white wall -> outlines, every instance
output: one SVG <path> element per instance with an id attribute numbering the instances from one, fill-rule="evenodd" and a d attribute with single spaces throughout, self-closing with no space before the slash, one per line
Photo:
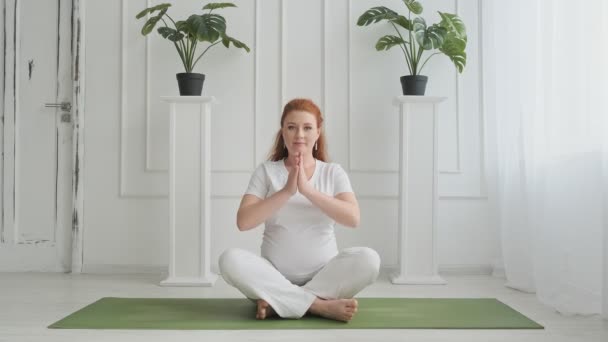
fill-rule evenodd
<path id="1" fill-rule="evenodd" d="M 215 96 L 219 101 L 212 113 L 212 252 L 213 262 L 226 247 L 239 246 L 258 251 L 262 229 L 246 232 L 237 232 L 234 215 L 253 168 L 265 159 L 278 126 L 282 105 L 292 97 L 309 97 L 316 101 L 324 112 L 331 159 L 343 165 L 349 173 L 361 205 L 362 223 L 358 230 L 337 229 L 340 246 L 367 245 L 378 250 L 385 266 L 396 265 L 397 183 L 398 147 L 397 108 L 392 106 L 392 99 L 401 92 L 398 78 L 407 71 L 399 50 L 380 53 L 373 48 L 377 39 L 391 30 L 385 24 L 362 28 L 355 25 L 357 17 L 370 7 L 382 4 L 400 12 L 406 11 L 401 0 L 242 0 L 235 3 L 240 7 L 221 10 L 228 23 L 228 33 L 249 45 L 253 52 L 215 47 L 195 69 L 207 76 L 202 94 Z M 158 100 L 160 95 L 177 95 L 176 72 L 183 72 L 173 46 L 156 35 L 145 38 L 139 33 L 144 20 L 135 21 L 135 15 L 149 5 L 149 1 L 117 0 L 100 1 L 84 0 L 85 61 L 84 168 L 81 172 L 84 198 L 84 271 L 128 269 L 158 270 L 168 263 L 168 239 L 167 172 L 168 152 L 167 105 Z M 440 267 L 445 269 L 487 270 L 498 254 L 498 237 L 495 228 L 489 226 L 484 170 L 483 117 L 481 110 L 481 64 L 479 58 L 479 1 L 467 0 L 443 1 L 424 1 L 426 21 L 439 22 L 438 9 L 463 16 L 469 33 L 468 64 L 465 73 L 458 76 L 447 56 L 434 56 L 425 68 L 430 78 L 426 94 L 449 97 L 440 107 L 440 194 L 438 238 Z M 201 8 L 201 1 L 181 0 L 168 13 L 178 20 Z"/>

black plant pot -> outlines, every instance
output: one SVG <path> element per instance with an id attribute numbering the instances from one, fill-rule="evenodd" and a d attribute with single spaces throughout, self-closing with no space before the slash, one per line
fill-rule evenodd
<path id="1" fill-rule="evenodd" d="M 420 96 L 424 95 L 427 82 L 428 78 L 427 76 L 417 75 L 410 75 L 406 76 L 401 76 L 400 79 L 402 87 L 403 95 L 420 95 Z"/>
<path id="2" fill-rule="evenodd" d="M 178 83 L 179 90 L 181 96 L 200 96 L 202 92 L 203 85 L 205 78 L 205 74 L 193 73 L 178 73 L 176 75 Z"/>

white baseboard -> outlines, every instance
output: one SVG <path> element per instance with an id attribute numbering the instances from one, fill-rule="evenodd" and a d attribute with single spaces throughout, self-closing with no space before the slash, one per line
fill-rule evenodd
<path id="1" fill-rule="evenodd" d="M 485 264 L 450 264 L 446 265 L 439 265 L 438 270 L 439 275 L 446 276 L 489 276 L 493 275 L 493 269 L 491 265 Z M 388 272 L 392 272 L 398 269 L 397 265 L 387 265 L 382 267 L 383 271 Z"/>
<path id="2" fill-rule="evenodd" d="M 106 264 L 84 264 L 82 273 L 105 274 L 161 274 L 165 275 L 168 273 L 167 266 L 155 265 L 128 265 Z M 471 265 L 467 264 L 453 264 L 451 265 L 439 265 L 439 275 L 464 276 L 488 276 L 493 275 L 497 272 L 490 264 L 475 264 Z M 391 272 L 398 268 L 396 265 L 382 265 L 382 272 Z M 212 271 L 216 273 L 218 270 L 212 267 Z M 502 272 L 504 275 L 504 270 Z"/>
<path id="3" fill-rule="evenodd" d="M 0 246 L 0 272 L 38 272 L 59 273 L 68 272 L 69 265 L 64 265 L 65 260 L 58 260 L 56 248 L 49 245 L 45 246 L 24 245 L 20 246 L 16 245 L 7 245 L 5 244 Z M 32 251 L 36 249 L 35 253 Z"/>
<path id="4" fill-rule="evenodd" d="M 451 265 L 439 265 L 438 273 L 442 275 L 472 276 L 488 276 L 492 275 L 493 269 L 492 265 L 484 264 L 475 264 L 471 265 L 465 264 L 453 264 Z"/>
<path id="5" fill-rule="evenodd" d="M 502 258 L 499 258 L 495 259 L 492 265 L 493 270 L 492 275 L 492 276 L 496 277 L 505 278 L 506 280 L 506 275 L 504 265 Z"/>
<path id="6" fill-rule="evenodd" d="M 168 272 L 168 266 L 156 265 L 124 264 L 126 265 L 114 264 L 84 264 L 82 270 L 82 274 L 159 274 L 166 275 Z"/>

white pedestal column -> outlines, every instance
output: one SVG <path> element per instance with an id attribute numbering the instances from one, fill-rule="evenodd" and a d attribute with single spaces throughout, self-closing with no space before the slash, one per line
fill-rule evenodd
<path id="1" fill-rule="evenodd" d="M 446 99 L 442 97 L 414 96 L 400 96 L 395 99 L 394 104 L 400 107 L 399 115 L 400 121 L 399 170 L 398 245 L 399 269 L 391 278 L 392 284 L 447 284 L 438 274 L 436 252 L 437 186 L 437 104 Z"/>
<path id="2" fill-rule="evenodd" d="M 213 286 L 217 276 L 210 271 L 210 163 L 211 105 L 214 101 L 214 97 L 182 96 L 160 98 L 170 104 L 169 122 L 170 138 L 169 183 L 169 228 L 170 232 L 169 269 L 168 277 L 159 284 L 163 286 Z"/>

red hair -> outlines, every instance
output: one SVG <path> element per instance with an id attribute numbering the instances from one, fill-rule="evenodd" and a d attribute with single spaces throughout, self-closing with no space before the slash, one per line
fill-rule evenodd
<path id="1" fill-rule="evenodd" d="M 274 161 L 282 160 L 288 157 L 288 151 L 285 145 L 282 134 L 282 130 L 285 118 L 291 111 L 305 111 L 315 116 L 317 124 L 317 129 L 321 129 L 324 120 L 319 108 L 312 100 L 308 99 L 297 98 L 288 102 L 284 107 L 280 122 L 281 127 L 277 133 L 274 144 L 269 157 L 269 160 Z M 326 162 L 328 161 L 328 157 L 326 149 L 326 139 L 324 134 L 324 130 L 322 130 L 316 143 L 317 145 L 317 149 L 313 149 L 313 158 Z"/>

